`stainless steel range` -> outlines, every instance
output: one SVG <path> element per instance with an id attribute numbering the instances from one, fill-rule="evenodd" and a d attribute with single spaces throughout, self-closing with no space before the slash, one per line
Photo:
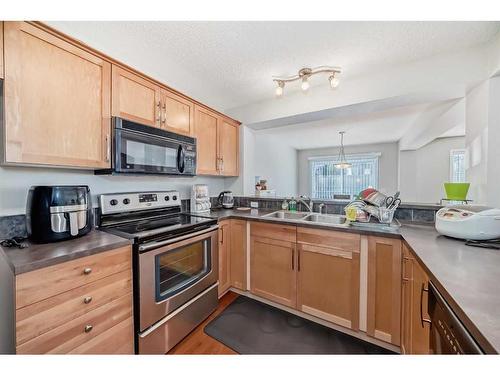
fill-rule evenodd
<path id="1" fill-rule="evenodd" d="M 181 201 L 177 191 L 110 194 L 100 195 L 99 229 L 133 240 L 134 274 L 134 313 L 136 337 L 136 351 L 140 354 L 159 354 L 166 353 L 209 315 L 217 307 L 218 264 L 217 253 L 217 220 L 208 218 L 195 216 L 181 212 Z"/>

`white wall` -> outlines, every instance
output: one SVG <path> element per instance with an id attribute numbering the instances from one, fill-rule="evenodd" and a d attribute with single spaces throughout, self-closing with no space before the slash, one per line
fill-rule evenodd
<path id="1" fill-rule="evenodd" d="M 393 193 L 397 190 L 398 178 L 398 145 L 396 141 L 391 143 L 371 144 L 366 145 L 350 146 L 345 147 L 346 154 L 380 152 L 381 156 L 379 162 L 379 188 L 382 192 Z M 311 192 L 311 184 L 308 158 L 318 156 L 337 156 L 340 150 L 337 146 L 332 148 L 327 148 L 304 150 L 298 150 L 298 193 L 310 196 Z"/>
<path id="2" fill-rule="evenodd" d="M 298 192 L 297 189 L 297 150 L 286 144 L 286 140 L 281 137 L 268 135 L 259 135 L 257 131 L 255 138 L 254 151 L 254 163 L 253 170 L 245 170 L 246 178 L 251 181 L 252 187 L 248 181 L 246 194 L 253 194 L 254 190 L 254 180 L 255 176 L 261 176 L 262 179 L 267 179 L 268 183 L 268 189 L 275 189 L 277 196 L 296 196 Z"/>
<path id="3" fill-rule="evenodd" d="M 25 213 L 27 193 L 31 185 L 89 185 L 96 204 L 96 195 L 104 193 L 175 189 L 180 191 L 181 198 L 190 198 L 190 187 L 196 183 L 205 183 L 209 185 L 210 196 L 214 196 L 224 189 L 224 178 L 216 177 L 175 178 L 160 176 L 127 177 L 121 176 L 95 176 L 92 171 L 82 171 L 44 168 L 20 167 L 0 167 L 0 216 L 19 214 Z"/>
<path id="4" fill-rule="evenodd" d="M 443 183 L 449 181 L 450 163 L 450 150 L 455 149 L 463 149 L 465 146 L 465 137 L 453 137 L 451 138 L 439 138 L 417 150 L 405 151 L 400 151 L 400 185 L 401 199 L 407 202 L 436 203 L 446 196 L 445 195 Z"/>

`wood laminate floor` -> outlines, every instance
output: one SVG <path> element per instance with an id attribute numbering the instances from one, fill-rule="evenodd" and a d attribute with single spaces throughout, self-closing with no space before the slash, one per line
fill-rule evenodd
<path id="1" fill-rule="evenodd" d="M 233 292 L 227 292 L 220 300 L 217 309 L 194 330 L 185 338 L 166 354 L 238 354 L 228 347 L 204 333 L 204 329 L 207 324 L 216 317 L 232 302 L 239 296 Z"/>

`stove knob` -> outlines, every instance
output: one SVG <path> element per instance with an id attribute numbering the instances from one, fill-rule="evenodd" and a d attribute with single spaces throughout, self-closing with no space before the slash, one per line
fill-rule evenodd
<path id="1" fill-rule="evenodd" d="M 175 201 L 177 200 L 177 196 L 175 194 L 173 197 L 174 202 Z"/>
<path id="2" fill-rule="evenodd" d="M 110 205 L 114 206 L 118 204 L 118 201 L 115 199 L 113 199 L 109 201 Z"/>
<path id="3" fill-rule="evenodd" d="M 168 202 L 170 199 L 171 198 L 167 195 L 167 197 L 166 195 L 164 199 L 166 199 L 164 200 Z"/>
<path id="4" fill-rule="evenodd" d="M 124 200 L 123 198 L 123 203 L 126 205 L 130 203 L 130 199 L 129 198 L 125 198 Z"/>

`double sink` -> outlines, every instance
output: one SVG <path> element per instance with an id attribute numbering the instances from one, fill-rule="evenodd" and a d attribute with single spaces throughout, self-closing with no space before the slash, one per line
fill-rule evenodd
<path id="1" fill-rule="evenodd" d="M 323 214 L 307 212 L 293 212 L 281 210 L 282 211 L 276 211 L 262 216 L 262 218 L 270 218 L 287 221 L 291 221 L 315 223 L 328 226 L 347 227 L 352 226 L 364 228 L 374 230 L 372 229 L 393 232 L 398 231 L 401 225 L 396 221 L 390 224 L 385 224 L 373 222 L 363 223 L 347 221 L 345 215 L 331 214 Z"/>
<path id="2" fill-rule="evenodd" d="M 341 215 L 324 214 L 304 212 L 277 211 L 261 216 L 264 217 L 273 218 L 287 220 L 293 220 L 319 223 L 337 225 L 346 225 L 346 220 L 345 216 Z"/>

